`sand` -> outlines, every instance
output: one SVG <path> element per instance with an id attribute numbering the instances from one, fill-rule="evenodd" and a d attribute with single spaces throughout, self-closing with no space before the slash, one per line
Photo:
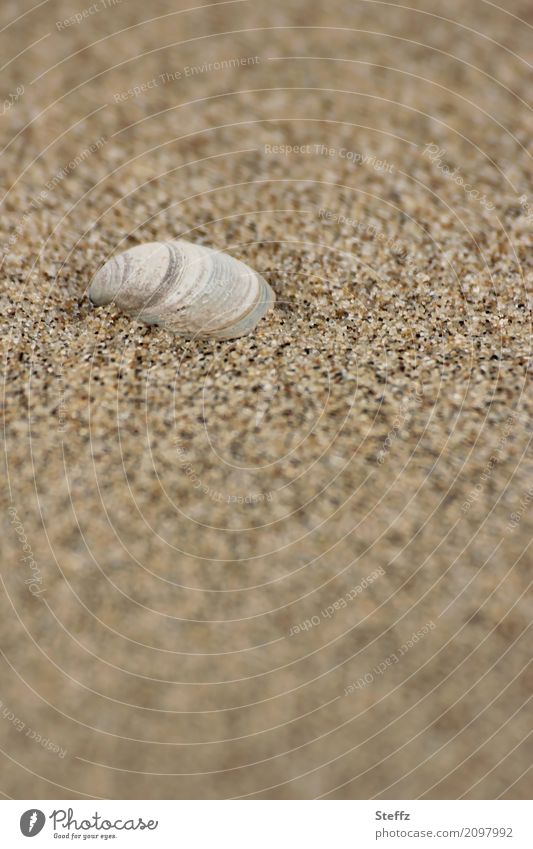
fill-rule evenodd
<path id="1" fill-rule="evenodd" d="M 0 792 L 13 798 L 527 798 L 530 794 L 530 596 L 533 487 L 530 443 L 533 403 L 530 381 L 533 194 L 530 111 L 531 9 L 528 3 L 416 2 L 412 8 L 381 2 L 228 2 L 189 11 L 185 2 L 47 3 L 34 7 L 28 1 L 2 4 L 3 73 L 2 182 L 6 192 L 1 209 L 5 478 L 2 490 Z M 231 342 L 188 341 L 90 304 L 85 294 L 94 272 L 113 253 L 146 241 L 181 237 L 224 250 L 255 267 L 275 289 L 278 305 L 251 336 Z"/>

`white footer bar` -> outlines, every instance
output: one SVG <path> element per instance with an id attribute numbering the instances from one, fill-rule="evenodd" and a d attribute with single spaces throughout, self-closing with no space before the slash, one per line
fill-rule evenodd
<path id="1" fill-rule="evenodd" d="M 362 849 L 372 846 L 443 849 L 447 847 L 533 849 L 532 804 L 526 801 L 207 801 L 162 800 L 63 801 L 0 801 L 0 824 L 1 844 L 6 847 L 31 846 L 35 848 L 66 845 L 172 847 L 231 849 L 328 849 L 332 847 Z"/>

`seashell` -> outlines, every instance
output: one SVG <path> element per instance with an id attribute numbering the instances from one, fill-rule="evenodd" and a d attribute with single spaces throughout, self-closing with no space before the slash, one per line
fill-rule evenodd
<path id="1" fill-rule="evenodd" d="M 89 289 L 89 297 L 94 305 L 99 306 L 114 302 L 120 310 L 144 322 L 157 325 L 189 338 L 230 339 L 249 334 L 274 304 L 275 295 L 266 281 L 244 263 L 228 255 L 209 248 L 182 240 L 146 243 L 132 248 L 106 262 L 94 277 Z"/>

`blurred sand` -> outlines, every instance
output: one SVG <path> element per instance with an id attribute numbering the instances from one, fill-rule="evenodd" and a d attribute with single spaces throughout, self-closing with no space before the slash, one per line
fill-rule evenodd
<path id="1" fill-rule="evenodd" d="M 6 469 L 2 514 L 0 791 L 15 798 L 311 798 L 528 798 L 531 673 L 528 679 L 532 518 L 530 332 L 532 175 L 530 94 L 531 6 L 417 2 L 411 10 L 380 2 L 229 2 L 187 12 L 187 3 L 123 1 L 66 25 L 77 2 L 3 3 L 1 26 L 28 12 L 1 33 L 3 58 L 15 57 L 2 74 L 2 97 L 13 96 L 2 118 L 2 181 L 9 190 L 1 208 Z M 112 252 L 144 241 L 180 236 L 228 251 L 256 268 L 275 288 L 279 305 L 254 336 L 228 343 L 188 342 L 90 305 L 84 295 L 93 273 Z"/>

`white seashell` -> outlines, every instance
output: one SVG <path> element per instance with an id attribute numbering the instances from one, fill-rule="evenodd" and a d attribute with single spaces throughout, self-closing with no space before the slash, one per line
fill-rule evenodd
<path id="1" fill-rule="evenodd" d="M 159 325 L 188 338 L 230 339 L 245 335 L 253 330 L 258 322 L 274 304 L 275 296 L 267 282 L 257 273 L 242 262 L 226 254 L 182 240 L 166 242 L 153 242 L 134 247 L 106 262 L 93 278 L 89 291 L 89 297 L 93 304 L 100 306 L 113 302 L 124 312 L 146 323 Z"/>

